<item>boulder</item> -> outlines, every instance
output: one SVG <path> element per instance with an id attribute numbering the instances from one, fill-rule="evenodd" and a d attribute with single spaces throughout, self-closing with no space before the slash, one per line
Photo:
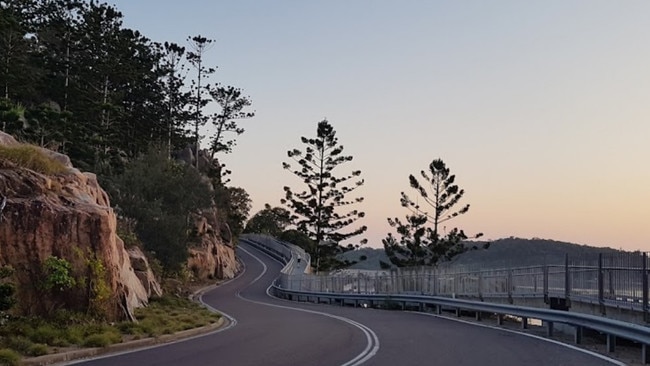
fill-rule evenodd
<path id="1" fill-rule="evenodd" d="M 152 276 L 138 276 L 131 263 L 131 258 L 122 241 L 116 234 L 116 217 L 105 191 L 100 187 L 94 174 L 81 172 L 72 167 L 67 156 L 43 149 L 44 153 L 68 166 L 68 171 L 57 175 L 47 176 L 0 159 L 0 193 L 8 198 L 0 223 L 0 265 L 10 265 L 14 267 L 18 304 L 17 311 L 25 315 L 45 315 L 57 308 L 84 311 L 101 311 L 108 319 L 133 318 L 133 309 L 147 304 L 150 295 L 159 292 L 160 287 Z M 77 281 L 74 287 L 62 290 L 48 289 L 42 284 L 46 276 L 43 263 L 52 256 L 64 259 L 71 264 L 72 275 Z M 17 142 L 10 136 L 0 132 L 0 145 L 13 145 Z M 102 291 L 98 291 L 98 284 L 103 284 Z"/>

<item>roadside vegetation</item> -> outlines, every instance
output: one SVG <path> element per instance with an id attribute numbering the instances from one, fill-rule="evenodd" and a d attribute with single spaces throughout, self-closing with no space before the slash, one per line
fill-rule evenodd
<path id="1" fill-rule="evenodd" d="M 44 154 L 38 147 L 27 144 L 20 144 L 15 146 L 0 146 L 0 159 L 5 159 L 10 161 L 19 166 L 41 173 L 49 175 L 65 172 L 66 168 L 62 163 L 51 158 Z"/>
<path id="2" fill-rule="evenodd" d="M 0 329 L 0 365 L 18 365 L 23 357 L 33 357 L 65 351 L 77 348 L 104 347 L 121 342 L 159 336 L 204 326 L 217 322 L 221 315 L 212 312 L 198 304 L 188 299 L 169 295 L 153 299 L 148 307 L 136 309 L 135 314 L 137 322 L 126 321 L 108 324 L 105 322 L 83 314 L 60 310 L 49 319 L 30 317 L 6 317 Z"/>

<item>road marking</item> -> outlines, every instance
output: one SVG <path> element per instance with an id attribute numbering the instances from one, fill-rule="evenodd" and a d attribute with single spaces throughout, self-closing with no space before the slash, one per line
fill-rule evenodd
<path id="1" fill-rule="evenodd" d="M 595 352 L 591 351 L 572 345 L 555 340 L 535 335 L 489 325 L 485 324 L 480 324 L 460 319 L 447 317 L 435 314 L 425 313 L 413 311 L 406 311 L 410 313 L 454 321 L 476 326 L 507 332 L 519 335 L 533 338 L 539 340 L 552 343 L 580 352 L 587 354 L 611 363 L 618 366 L 627 366 L 627 364 Z"/>
<path id="2" fill-rule="evenodd" d="M 156 344 L 108 354 L 96 356 L 58 363 L 56 365 L 73 365 L 107 358 L 116 357 L 122 355 L 153 349 L 191 340 L 219 333 L 230 329 L 237 325 L 237 319 L 213 307 L 204 302 L 202 298 L 205 292 L 212 290 L 212 287 L 208 290 L 204 290 L 198 298 L 201 303 L 209 309 L 220 314 L 227 319 L 228 325 L 207 333 L 163 343 Z M 236 277 L 214 286 L 216 288 L 228 284 L 241 277 L 246 272 L 246 267 L 243 265 L 243 269 Z"/>
<path id="3" fill-rule="evenodd" d="M 241 291 L 236 294 L 242 300 L 253 303 L 272 307 L 286 309 L 308 313 L 329 317 L 349 324 L 361 330 L 366 337 L 367 344 L 364 350 L 355 357 L 340 366 L 356 366 L 361 365 L 377 354 L 380 346 L 378 337 L 372 329 L 362 324 L 351 319 L 323 312 L 293 307 L 274 304 L 248 299 L 242 296 Z M 268 268 L 264 262 L 261 259 L 239 245 L 239 249 L 251 256 L 263 266 L 263 272 L 253 280 L 247 287 L 251 286 L 260 279 L 267 272 Z M 276 299 L 269 293 L 272 283 L 266 290 L 267 296 Z"/>

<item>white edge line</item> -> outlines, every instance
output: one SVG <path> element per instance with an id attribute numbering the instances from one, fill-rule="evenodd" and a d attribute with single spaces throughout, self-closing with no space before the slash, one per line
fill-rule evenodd
<path id="1" fill-rule="evenodd" d="M 362 331 L 366 337 L 367 344 L 364 350 L 351 360 L 341 365 L 342 366 L 356 366 L 362 364 L 374 356 L 379 351 L 379 339 L 372 329 L 362 324 L 347 318 L 335 315 L 317 311 L 268 303 L 252 300 L 245 298 L 239 293 L 236 295 L 242 299 L 242 300 L 253 303 L 273 307 L 297 311 L 319 315 L 339 320 L 354 326 Z M 267 271 L 268 267 L 256 256 L 249 251 L 245 249 L 240 244 L 239 249 L 251 256 L 261 264 L 264 269 L 260 275 L 249 284 L 249 286 L 259 280 Z M 266 295 L 277 300 L 269 293 L 272 283 L 266 290 Z"/>
<path id="2" fill-rule="evenodd" d="M 561 346 L 598 358 L 618 366 L 627 366 L 627 364 L 623 362 L 592 351 L 559 341 L 535 335 L 517 331 L 484 324 L 479 324 L 465 320 L 447 317 L 435 314 L 426 313 L 410 311 L 406 311 L 410 313 L 433 317 L 467 324 L 516 334 L 555 344 Z"/>
<path id="3" fill-rule="evenodd" d="M 71 361 L 66 361 L 54 364 L 55 365 L 72 365 L 103 359 L 149 350 L 187 341 L 219 333 L 230 329 L 237 325 L 237 320 L 233 317 L 205 303 L 202 298 L 204 293 L 201 293 L 198 298 L 201 304 L 211 311 L 216 312 L 226 318 L 229 323 L 227 326 L 218 328 L 210 332 L 176 340 L 168 342 L 151 345 L 97 356 L 79 359 Z M 246 267 L 243 265 L 243 270 L 235 277 L 219 284 L 213 287 L 219 287 L 227 284 L 241 277 L 246 271 Z"/>

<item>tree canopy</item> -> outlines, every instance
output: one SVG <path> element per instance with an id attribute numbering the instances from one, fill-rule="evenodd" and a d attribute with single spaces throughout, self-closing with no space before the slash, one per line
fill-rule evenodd
<path id="1" fill-rule="evenodd" d="M 403 222 L 398 218 L 387 218 L 390 226 L 396 228 L 399 240 L 391 233 L 382 241 L 387 255 L 393 264 L 401 266 L 435 265 L 438 261 L 448 259 L 466 250 L 463 241 L 469 238 L 462 229 L 454 228 L 441 234 L 439 225 L 469 211 L 469 204 L 457 207 L 465 192 L 455 182 L 455 176 L 441 159 L 434 159 L 429 165 L 429 172 L 420 171 L 422 178 L 426 181 L 426 185 L 421 184 L 413 175 L 409 175 L 409 184 L 420 196 L 425 207 L 420 206 L 419 201 L 413 201 L 406 193 L 402 192 L 400 202 L 402 206 L 408 209 L 409 213 Z M 478 238 L 483 234 L 477 234 L 472 238 Z"/>
<path id="2" fill-rule="evenodd" d="M 123 14 L 112 5 L 95 1 L 61 0 L 51 1 L 29 0 L 0 1 L 0 127 L 6 132 L 25 142 L 37 144 L 69 155 L 75 166 L 97 173 L 100 178 L 119 172 L 127 161 L 146 151 L 150 144 L 166 145 L 168 153 L 193 145 L 196 158 L 200 137 L 199 129 L 211 118 L 203 112 L 206 106 L 215 101 L 217 137 L 209 139 L 211 153 L 230 152 L 235 143 L 234 138 L 224 139 L 224 133 L 234 133 L 233 138 L 244 131 L 237 124 L 238 119 L 252 117 L 253 113 L 245 109 L 251 105 L 250 98 L 243 96 L 240 89 L 208 80 L 216 68 L 206 66 L 205 54 L 214 41 L 200 35 L 189 37 L 187 47 L 173 43 L 152 41 L 138 31 L 123 26 Z M 196 71 L 191 78 L 187 77 L 190 70 Z"/>
<path id="3" fill-rule="evenodd" d="M 344 146 L 339 144 L 335 129 L 326 119 L 317 124 L 316 138 L 301 137 L 301 141 L 305 146 L 304 151 L 297 149 L 288 150 L 287 156 L 300 166 L 294 169 L 290 163 L 284 162 L 282 167 L 298 177 L 306 186 L 303 191 L 296 193 L 288 186 L 284 187 L 285 197 L 281 202 L 292 212 L 292 219 L 297 229 L 307 235 L 319 245 L 315 253 L 310 253 L 315 260 L 317 268 L 322 264 L 321 270 L 337 267 L 340 263 L 334 256 L 344 250 L 354 248 L 356 244 L 340 245 L 341 242 L 361 234 L 368 230 L 366 226 L 351 228 L 354 223 L 365 216 L 365 212 L 347 207 L 363 202 L 363 197 L 346 198 L 365 183 L 360 177 L 362 171 L 356 170 L 344 175 L 338 175 L 336 169 L 348 162 L 352 161 L 353 156 L 343 155 Z M 365 244 L 367 240 L 363 239 L 356 245 Z"/>

